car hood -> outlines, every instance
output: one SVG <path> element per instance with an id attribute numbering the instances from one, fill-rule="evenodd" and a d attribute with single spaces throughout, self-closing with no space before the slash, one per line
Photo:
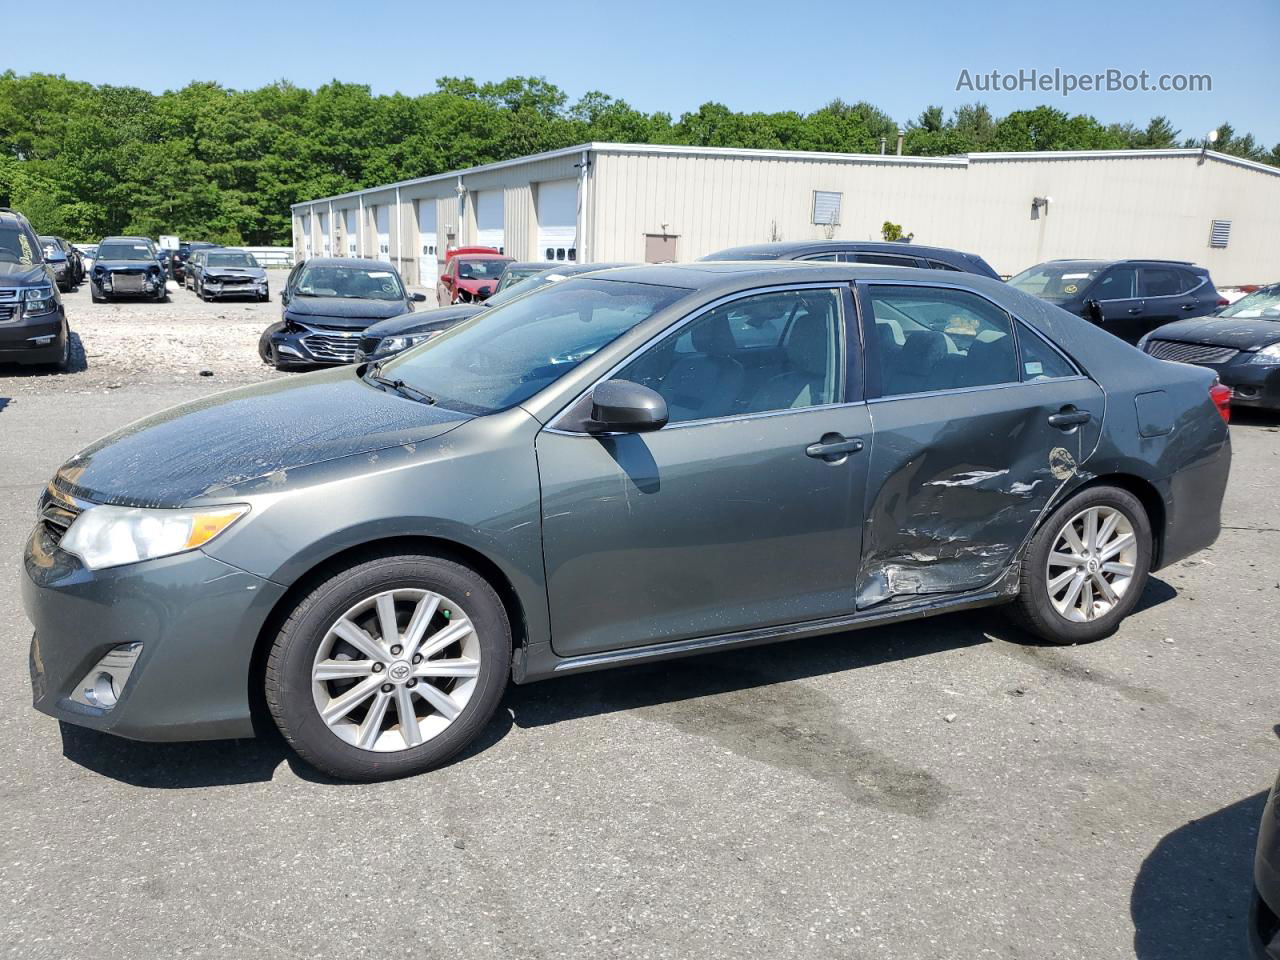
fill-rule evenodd
<path id="1" fill-rule="evenodd" d="M 348 367 L 218 393 L 139 420 L 101 439 L 66 462 L 56 473 L 53 484 L 68 494 L 95 502 L 142 507 L 176 507 L 200 497 L 234 495 L 231 487 L 264 477 L 284 483 L 290 469 L 431 439 L 441 435 L 469 419 L 466 414 L 413 401 L 365 383 Z"/>
<path id="2" fill-rule="evenodd" d="M 476 304 L 460 304 L 452 306 L 437 308 L 396 317 L 376 323 L 366 329 L 364 337 L 375 337 L 379 339 L 389 336 L 420 333 L 435 329 L 447 328 L 465 319 L 485 311 L 486 307 Z"/>
<path id="3" fill-rule="evenodd" d="M 205 268 L 204 273 L 205 277 L 211 279 L 221 277 L 250 277 L 256 279 L 264 279 L 266 275 L 265 269 L 260 267 L 218 267 L 214 268 Z"/>
<path id="4" fill-rule="evenodd" d="M 0 284 L 7 286 L 47 283 L 48 279 L 43 264 L 21 264 L 0 260 Z"/>
<path id="5" fill-rule="evenodd" d="M 457 282 L 458 287 L 474 295 L 480 293 L 484 288 L 488 288 L 488 293 L 483 295 L 487 296 L 495 292 L 499 280 L 496 278 L 459 278 Z"/>
<path id="6" fill-rule="evenodd" d="M 287 306 L 286 316 L 304 323 L 311 322 L 327 326 L 354 329 L 363 329 L 372 323 L 408 312 L 409 308 L 403 300 L 389 301 L 332 297 L 293 297 Z"/>
<path id="7" fill-rule="evenodd" d="M 1243 351 L 1253 351 L 1280 341 L 1280 321 L 1256 319 L 1239 319 L 1215 317 L 1207 317 L 1197 319 L 1181 320 L 1161 326 L 1151 335 L 1151 339 L 1172 340 L 1228 347 Z"/>

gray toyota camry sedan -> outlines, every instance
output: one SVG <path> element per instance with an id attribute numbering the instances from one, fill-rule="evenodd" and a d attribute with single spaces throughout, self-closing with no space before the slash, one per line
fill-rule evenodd
<path id="1" fill-rule="evenodd" d="M 35 628 L 30 657 L 35 707 L 58 718 L 130 738 L 164 740 L 251 736 L 257 722 L 274 722 L 301 756 L 334 776 L 368 780 L 412 774 L 439 764 L 477 737 L 508 686 L 572 673 L 852 629 L 1005 602 L 1031 631 L 1052 643 L 1085 643 L 1111 634 L 1139 600 L 1148 574 L 1214 542 L 1230 458 L 1225 394 L 1209 370 L 1152 359 L 1060 308 L 980 276 L 878 266 L 719 262 L 624 268 L 562 282 L 484 313 L 395 358 L 232 390 L 135 422 L 71 458 L 48 484 L 25 554 L 24 603 Z"/>

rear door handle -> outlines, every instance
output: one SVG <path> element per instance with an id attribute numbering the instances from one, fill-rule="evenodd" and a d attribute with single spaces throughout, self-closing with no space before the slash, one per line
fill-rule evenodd
<path id="1" fill-rule="evenodd" d="M 1061 429 L 1068 429 L 1089 422 L 1092 415 L 1087 411 L 1078 410 L 1072 407 L 1065 407 L 1060 411 L 1047 417 L 1049 425 Z"/>
<path id="2" fill-rule="evenodd" d="M 1136 307 L 1131 307 L 1126 311 L 1130 314 L 1138 314 L 1142 312 L 1142 308 L 1141 305 Z"/>
<path id="3" fill-rule="evenodd" d="M 1198 305 L 1198 303 L 1185 303 L 1181 305 L 1181 309 L 1185 311 L 1189 311 L 1195 309 Z"/>
<path id="4" fill-rule="evenodd" d="M 806 455 L 812 458 L 821 459 L 834 462 L 844 458 L 847 454 L 857 452 L 863 449 L 864 443 L 860 438 L 846 438 L 839 434 L 826 434 L 819 442 L 808 445 L 805 449 Z"/>

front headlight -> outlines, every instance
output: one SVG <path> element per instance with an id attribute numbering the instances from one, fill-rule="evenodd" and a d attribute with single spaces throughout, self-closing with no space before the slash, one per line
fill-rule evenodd
<path id="1" fill-rule="evenodd" d="M 442 331 L 432 331 L 422 334 L 384 337 L 381 341 L 375 351 L 374 356 L 381 356 L 398 353 L 431 339 L 438 335 Z"/>
<path id="2" fill-rule="evenodd" d="M 1261 349 L 1249 356 L 1247 362 L 1261 364 L 1280 364 L 1280 342 L 1270 345 Z"/>
<path id="3" fill-rule="evenodd" d="M 39 316 L 53 312 L 56 308 L 53 290 L 51 286 L 28 287 L 24 292 L 25 310 L 26 316 Z"/>
<path id="4" fill-rule="evenodd" d="M 250 510 L 246 503 L 197 509 L 144 509 L 102 505 L 90 507 L 75 519 L 59 544 L 62 549 L 77 556 L 91 569 L 100 569 L 174 554 L 198 548 L 211 541 Z"/>

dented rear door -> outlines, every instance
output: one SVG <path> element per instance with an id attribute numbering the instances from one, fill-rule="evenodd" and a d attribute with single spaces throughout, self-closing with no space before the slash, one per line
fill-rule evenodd
<path id="1" fill-rule="evenodd" d="M 1008 567 L 1056 492 L 1078 471 L 1097 444 L 1104 412 L 1104 395 L 1095 383 L 1072 370 L 1067 376 L 872 398 L 869 404 L 873 437 L 869 460 L 862 559 L 857 586 L 858 608 L 919 596 L 975 590 L 991 582 Z M 872 351 L 887 331 L 870 329 L 866 338 Z M 864 317 L 875 320 L 869 297 Z"/>

